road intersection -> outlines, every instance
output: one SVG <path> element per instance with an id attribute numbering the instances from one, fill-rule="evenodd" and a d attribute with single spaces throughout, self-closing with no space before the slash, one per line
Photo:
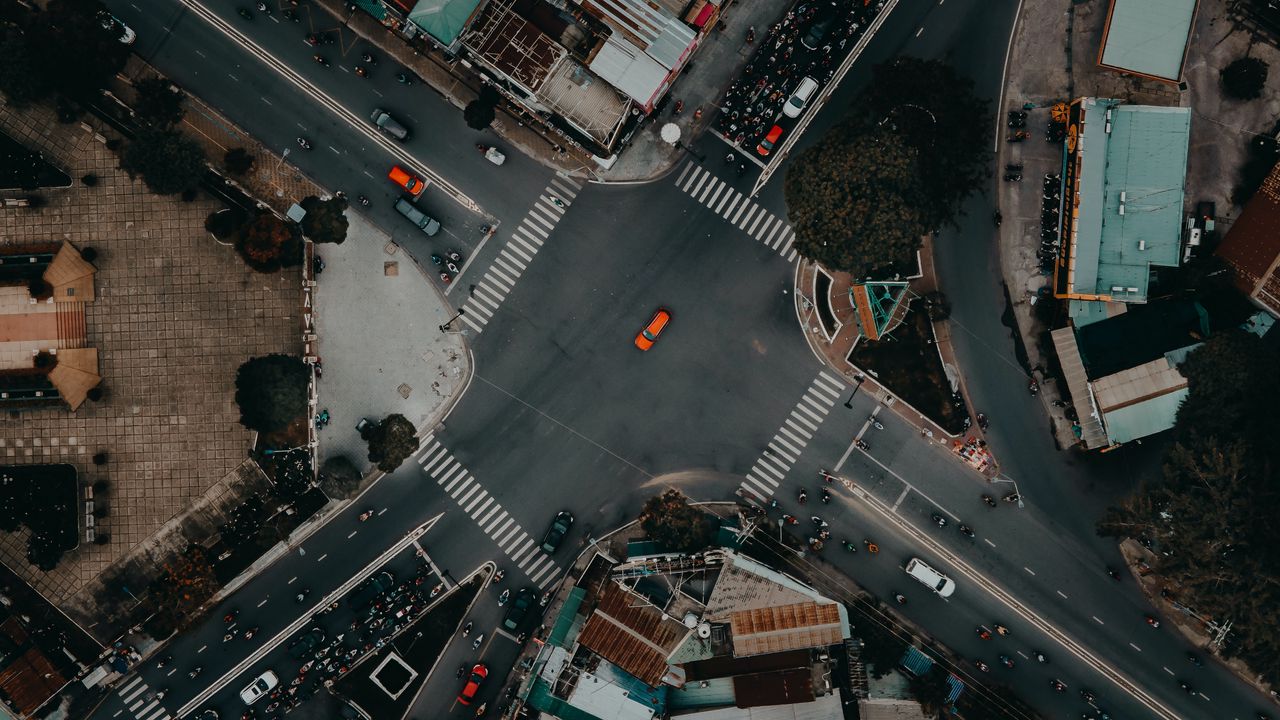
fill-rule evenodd
<path id="1" fill-rule="evenodd" d="M 632 186 L 584 185 L 515 156 L 499 170 L 480 157 L 455 108 L 426 93 L 403 103 L 420 131 L 407 147 L 390 143 L 360 122 L 366 104 L 400 89 L 313 67 L 306 44 L 265 23 L 235 31 L 253 35 L 252 46 L 209 31 L 187 1 L 151 0 L 145 14 L 126 2 L 108 4 L 139 33 L 139 52 L 175 79 L 272 144 L 288 145 L 302 116 L 316 146 L 336 150 L 299 156 L 298 166 L 326 185 L 375 198 L 369 215 L 420 260 L 434 249 L 392 213 L 385 168 L 413 153 L 459 189 L 427 200 L 472 258 L 449 290 L 476 359 L 475 379 L 443 425 L 428 429 L 415 458 L 374 485 L 357 504 L 379 509 L 377 521 L 358 527 L 349 507 L 264 574 L 250 581 L 225 605 L 252 608 L 267 637 L 284 637 L 311 618 L 286 600 L 296 580 L 328 596 L 430 517 L 436 518 L 422 542 L 449 582 L 448 568 L 475 568 L 491 560 L 534 587 L 548 588 L 588 539 L 633 518 L 642 500 L 669 485 L 699 499 L 729 499 L 740 493 L 794 507 L 800 487 L 816 496 L 815 469 L 829 466 L 851 481 L 830 505 L 813 509 L 830 522 L 834 537 L 873 538 L 882 549 L 877 560 L 831 548 L 823 561 L 881 597 L 907 594 L 906 617 L 967 658 L 993 657 L 992 642 L 974 638 L 972 627 L 999 619 L 1014 631 L 1003 647 L 1025 660 L 998 679 L 1053 717 L 1077 717 L 1089 707 L 1074 696 L 1082 685 L 1098 689 L 1113 717 L 1247 717 L 1259 700 L 1219 667 L 1187 668 L 1186 643 L 1166 632 L 1148 632 L 1140 617 L 1151 610 L 1129 582 L 1117 586 L 1101 572 L 1116 551 L 1092 535 L 1092 509 L 1071 487 L 1091 469 L 1071 466 L 1034 432 L 1044 424 L 1006 367 L 1013 352 L 999 320 L 1000 275 L 991 271 L 992 240 L 981 196 L 958 229 L 945 231 L 938 261 L 954 300 L 957 323 L 970 334 L 957 350 L 967 375 L 995 419 L 991 444 L 1028 491 L 1028 510 L 980 505 L 983 481 L 863 393 L 845 410 L 836 403 L 849 388 L 807 351 L 790 293 L 796 257 L 778 182 L 747 198 L 754 177 L 728 178 L 730 168 L 684 162 L 653 183 Z M 866 78 L 866 65 L 900 53 L 953 58 L 987 95 L 997 97 L 1003 47 L 1014 18 L 1013 3 L 907 3 L 886 20 L 858 65 L 797 147 L 812 143 Z M 221 647 L 220 608 L 206 623 L 169 643 L 176 667 L 144 663 L 95 715 L 150 720 L 206 707 L 239 714 L 234 690 L 278 657 L 276 646 L 248 662 Z M 922 554 L 963 583 L 951 603 L 929 596 L 900 572 L 907 558 Z M 535 546 L 551 516 L 565 508 L 580 517 L 560 556 L 543 555 Z M 673 309 L 673 322 L 653 352 L 636 353 L 630 339 L 659 305 Z M 465 712 L 446 705 L 457 689 L 453 678 L 433 677 L 416 710 L 433 717 Z M 976 540 L 921 529 L 934 511 L 967 520 L 984 512 Z M 1108 683 L 1100 667 L 1117 666 L 1145 697 L 1142 701 Z M 851 449 L 873 412 L 883 421 L 867 452 Z M 487 663 L 515 657 L 511 642 L 485 647 Z M 1204 696 L 1186 696 L 1173 680 L 1193 672 Z M 289 68 L 287 73 L 240 72 L 265 58 Z M 445 196 L 474 198 L 482 213 L 450 208 Z M 970 665 L 955 671 L 971 683 L 991 683 Z M 1034 647 L 1054 657 L 1048 669 L 1028 660 Z M 1049 689 L 1050 676 L 1068 682 L 1071 700 Z M 501 231 L 482 246 L 481 222 L 495 222 Z M 485 607 L 476 623 L 496 627 L 496 608 Z M 708 137 L 697 146 L 712 159 L 723 149 Z M 187 683 L 185 669 L 198 662 L 207 672 Z M 445 667 L 472 653 L 451 647 Z M 169 687 L 164 703 L 146 699 L 157 687 Z M 222 23 L 232 23 L 233 9 L 221 7 Z"/>

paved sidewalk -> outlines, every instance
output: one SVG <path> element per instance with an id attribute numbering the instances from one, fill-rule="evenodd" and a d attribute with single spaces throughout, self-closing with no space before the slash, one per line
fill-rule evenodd
<path id="1" fill-rule="evenodd" d="M 315 247 L 327 267 L 317 279 L 316 306 L 317 347 L 324 373 L 318 383 L 318 406 L 330 410 L 331 424 L 319 431 L 319 461 L 344 454 L 360 468 L 368 468 L 366 445 L 354 428 L 361 417 L 377 420 L 391 413 L 402 413 L 421 430 L 435 425 L 443 418 L 469 380 L 473 367 L 470 353 L 457 332 L 442 333 L 439 328 L 455 314 L 436 287 L 403 250 L 357 212 L 349 211 L 350 227 L 347 240 L 340 245 L 324 244 Z M 455 319 L 453 330 L 461 323 Z"/>

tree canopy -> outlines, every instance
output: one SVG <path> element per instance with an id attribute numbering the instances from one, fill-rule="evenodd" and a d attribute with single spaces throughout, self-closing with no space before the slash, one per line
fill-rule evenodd
<path id="1" fill-rule="evenodd" d="M 49 86 L 40 73 L 35 60 L 35 54 L 29 46 L 27 36 L 17 26 L 8 26 L 0 30 L 0 92 L 4 93 L 14 105 L 21 107 L 48 95 Z"/>
<path id="2" fill-rule="evenodd" d="M 237 373 L 235 399 L 241 413 L 240 423 L 247 428 L 261 432 L 276 432 L 284 429 L 307 413 L 310 371 L 302 360 L 294 356 L 279 354 L 252 358 L 241 365 Z"/>
<path id="3" fill-rule="evenodd" d="M 264 213 L 253 220 L 240 231 L 236 241 L 236 247 L 247 265 L 260 272 L 267 273 L 278 272 L 281 268 L 299 264 L 302 259 L 302 244 L 296 224 L 282 220 L 269 213 Z"/>
<path id="4" fill-rule="evenodd" d="M 306 212 L 301 224 L 303 233 L 315 243 L 341 243 L 346 239 L 349 223 L 345 214 L 348 204 L 344 198 L 334 197 L 323 200 L 316 196 L 308 196 L 301 201 L 300 205 Z"/>
<path id="5" fill-rule="evenodd" d="M 400 466 L 419 446 L 419 440 L 416 434 L 416 429 L 408 419 L 400 414 L 391 414 L 378 423 L 372 423 L 362 431 L 361 435 L 368 445 L 368 459 L 384 472 L 390 473 Z"/>
<path id="6" fill-rule="evenodd" d="M 1245 57 L 1232 62 L 1220 72 L 1220 77 L 1224 91 L 1228 96 L 1241 100 L 1251 100 L 1261 97 L 1269 72 L 1269 65 L 1259 58 Z"/>
<path id="7" fill-rule="evenodd" d="M 952 67 L 935 60 L 902 58 L 874 67 L 870 84 L 855 100 L 850 114 L 815 145 L 799 155 L 788 170 L 784 186 L 789 217 L 795 230 L 797 251 L 833 269 L 864 276 L 883 277 L 915 268 L 914 256 L 923 234 L 957 219 L 962 201 L 988 177 L 990 156 L 985 137 L 991 122 L 986 101 L 975 96 L 972 82 L 957 75 Z"/>
<path id="8" fill-rule="evenodd" d="M 501 98 L 497 91 L 486 84 L 481 90 L 477 98 L 464 107 L 464 119 L 468 127 L 477 130 L 482 130 L 488 127 L 496 118 L 496 108 Z"/>
<path id="9" fill-rule="evenodd" d="M 673 551 L 694 552 L 705 549 L 711 539 L 711 528 L 710 517 L 703 511 L 690 505 L 687 497 L 678 490 L 670 489 L 661 494 L 650 498 L 642 508 L 639 518 L 641 528 L 650 539 Z"/>
<path id="10" fill-rule="evenodd" d="M 328 497 L 336 499 L 347 499 L 353 497 L 358 492 L 362 478 L 361 474 L 352 461 L 344 456 L 336 456 L 325 460 L 321 467 L 319 474 L 320 485 Z"/>
<path id="11" fill-rule="evenodd" d="M 88 97 L 102 88 L 122 69 L 132 47 L 121 42 L 118 28 L 104 23 L 104 18 L 110 17 L 106 8 L 99 0 L 50 0 L 45 11 L 31 13 L 24 25 L 27 38 L 26 46 L 40 75 L 54 90 L 76 98 Z"/>
<path id="12" fill-rule="evenodd" d="M 1164 577 L 1180 603 L 1219 623 L 1234 623 L 1225 653 L 1239 656 L 1271 682 L 1280 681 L 1280 628 L 1274 624 L 1274 609 L 1280 602 L 1280 539 L 1274 519 L 1280 511 L 1280 490 L 1274 476 L 1280 454 L 1270 430 L 1276 426 L 1271 414 L 1280 402 L 1280 384 L 1274 369 L 1280 366 L 1280 355 L 1251 333 L 1233 329 L 1215 334 L 1188 356 L 1179 368 L 1188 381 L 1189 395 L 1180 407 L 1173 433 L 1175 443 L 1165 458 L 1161 480 L 1144 487 L 1108 512 L 1098 524 L 1099 534 L 1143 539 L 1155 549 L 1153 568 Z"/>
<path id="13" fill-rule="evenodd" d="M 134 88 L 136 93 L 133 108 L 139 119 L 143 122 L 154 127 L 168 128 L 180 122 L 185 113 L 183 105 L 184 93 L 168 80 L 161 78 L 148 78 L 135 84 Z"/>
<path id="14" fill-rule="evenodd" d="M 121 158 L 121 166 L 131 177 L 140 175 L 151 191 L 159 195 L 178 194 L 196 188 L 206 170 L 206 161 L 202 148 L 187 136 L 170 129 L 149 127 L 140 130 L 126 148 Z"/>
<path id="15" fill-rule="evenodd" d="M 152 615 L 146 622 L 153 637 L 164 638 L 173 633 L 187 628 L 199 616 L 204 604 L 217 592 L 219 585 L 211 565 L 202 548 L 193 545 L 187 552 L 164 566 L 164 574 L 150 586 L 145 605 Z"/>

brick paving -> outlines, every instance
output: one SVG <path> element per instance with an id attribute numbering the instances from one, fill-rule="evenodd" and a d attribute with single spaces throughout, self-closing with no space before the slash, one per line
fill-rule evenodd
<path id="1" fill-rule="evenodd" d="M 134 564 L 153 564 L 145 554 L 156 531 L 243 464 L 252 434 L 239 425 L 233 385 L 236 368 L 249 357 L 272 352 L 301 353 L 301 278 L 298 269 L 267 276 L 249 270 L 232 248 L 215 243 L 203 229 L 204 218 L 219 205 L 203 196 L 191 203 L 155 196 L 119 169 L 116 155 L 89 124 L 58 124 L 48 105 L 22 110 L 0 105 L 0 126 L 22 143 L 43 153 L 77 179 L 90 171 L 99 177 L 99 184 L 40 192 L 49 204 L 40 210 L 10 210 L 0 214 L 0 244 L 69 240 L 78 247 L 97 248 L 97 300 L 85 306 L 87 345 L 98 349 L 105 397 L 73 414 L 61 409 L 27 411 L 0 417 L 0 463 L 68 462 L 76 466 L 86 484 L 106 479 L 110 489 L 95 499 L 109 507 L 109 516 L 98 521 L 98 530 L 111 538 L 106 545 L 85 544 L 68 554 L 52 573 L 41 573 L 25 561 L 25 533 L 0 535 L 0 559 L 61 607 L 93 608 L 94 578 L 134 551 Z M 109 453 L 106 465 L 96 468 L 90 458 L 98 451 Z"/>

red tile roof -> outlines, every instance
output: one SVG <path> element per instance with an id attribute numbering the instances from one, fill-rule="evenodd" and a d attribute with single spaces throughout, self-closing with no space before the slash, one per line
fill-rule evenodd
<path id="1" fill-rule="evenodd" d="M 1237 287 L 1276 314 L 1280 315 L 1280 164 L 1277 164 L 1227 233 L 1216 252 L 1234 271 Z"/>
<path id="2" fill-rule="evenodd" d="M 579 643 L 652 687 L 659 685 L 667 670 L 667 659 L 689 632 L 685 626 L 669 618 L 644 598 L 625 589 L 616 583 L 606 584 L 598 605 L 587 621 L 579 638 Z"/>

